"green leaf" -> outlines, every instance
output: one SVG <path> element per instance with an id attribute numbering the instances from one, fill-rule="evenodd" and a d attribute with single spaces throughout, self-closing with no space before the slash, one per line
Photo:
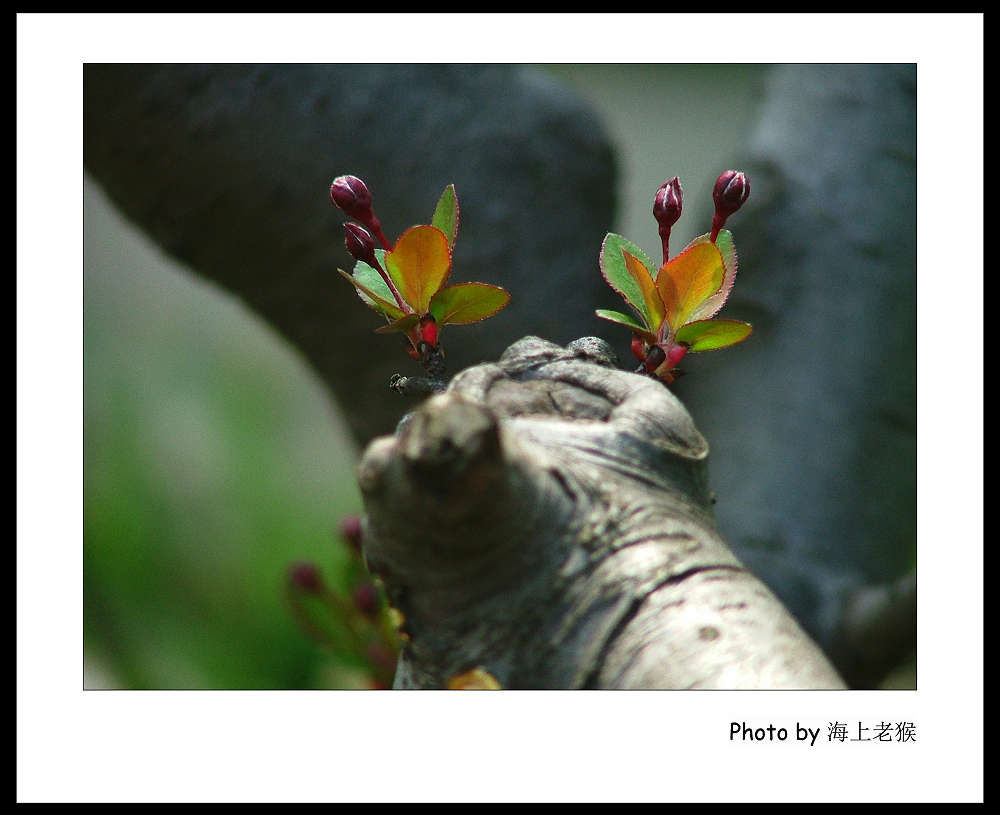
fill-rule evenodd
<path id="1" fill-rule="evenodd" d="M 374 274 L 378 278 L 390 300 L 384 299 L 381 295 L 367 286 L 362 280 L 367 280 L 367 274 L 363 269 L 360 277 L 349 275 L 341 269 L 337 269 L 338 273 L 354 286 L 359 296 L 366 305 L 393 320 L 403 316 L 404 312 L 391 301 L 393 297 L 387 285 L 382 280 L 377 271 L 359 261 L 358 263 Z M 358 271 L 356 267 L 355 271 L 356 275 Z"/>
<path id="2" fill-rule="evenodd" d="M 650 332 L 647 328 L 639 323 L 634 317 L 617 311 L 604 309 L 599 309 L 595 311 L 596 316 L 607 321 L 627 327 L 640 334 L 650 343 L 655 343 L 655 335 Z"/>
<path id="3" fill-rule="evenodd" d="M 438 291 L 431 300 L 429 310 L 439 325 L 454 324 L 467 324 L 480 321 L 489 317 L 496 313 L 508 304 L 511 295 L 501 287 L 479 283 L 464 283 L 446 287 Z"/>
<path id="4" fill-rule="evenodd" d="M 641 262 L 647 270 L 656 268 L 642 250 L 636 245 L 622 236 L 608 232 L 602 244 L 599 260 L 602 275 L 609 286 L 613 289 L 635 310 L 638 315 L 648 322 L 645 309 L 643 290 L 628 269 L 622 251 L 626 251 Z M 648 326 L 655 330 L 659 326 Z"/>
<path id="5" fill-rule="evenodd" d="M 444 233 L 448 241 L 449 247 L 453 249 L 457 236 L 459 221 L 459 207 L 455 188 L 453 184 L 446 187 L 439 200 L 432 219 L 432 224 Z"/>
<path id="6" fill-rule="evenodd" d="M 415 314 L 409 314 L 375 330 L 375 333 L 381 334 L 394 333 L 406 333 L 416 325 L 419 321 L 419 317 Z"/>
<path id="7" fill-rule="evenodd" d="M 368 290 L 375 293 L 382 300 L 395 304 L 395 298 L 379 272 L 368 264 L 362 261 L 356 261 L 352 276 Z M 385 269 L 384 255 L 386 250 L 376 249 L 375 253 L 378 261 Z M 358 294 L 367 305 L 372 306 L 368 296 L 358 289 Z"/>
<path id="8" fill-rule="evenodd" d="M 729 320 L 702 320 L 685 324 L 677 333 L 675 341 L 687 343 L 689 347 L 689 352 L 698 352 L 721 349 L 745 340 L 750 334 L 753 327 L 743 321 Z"/>

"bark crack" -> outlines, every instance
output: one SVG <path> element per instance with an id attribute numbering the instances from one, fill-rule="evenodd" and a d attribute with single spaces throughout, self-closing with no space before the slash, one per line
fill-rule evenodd
<path id="1" fill-rule="evenodd" d="M 695 576 L 716 571 L 739 572 L 746 573 L 745 567 L 722 564 L 718 565 L 694 567 L 659 581 L 639 596 L 634 597 L 628 608 L 611 630 L 603 643 L 597 658 L 579 688 L 584 689 L 595 689 L 608 654 L 618 639 L 636 617 L 647 599 L 661 589 L 673 585 L 678 585 Z"/>

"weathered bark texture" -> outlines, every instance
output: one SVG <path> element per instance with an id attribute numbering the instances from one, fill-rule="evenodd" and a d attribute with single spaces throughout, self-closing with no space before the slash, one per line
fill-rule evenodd
<path id="1" fill-rule="evenodd" d="M 397 688 L 443 688 L 450 678 L 481 667 L 507 688 L 843 688 L 835 670 L 772 593 L 734 557 L 715 526 L 706 468 L 708 446 L 681 403 L 659 381 L 618 370 L 611 347 L 597 338 L 580 339 L 565 348 L 530 336 L 512 345 L 495 364 L 478 365 L 456 375 L 444 393 L 432 397 L 402 421 L 395 435 L 372 441 L 361 462 L 359 479 L 366 505 L 366 556 L 372 570 L 383 578 L 392 603 L 403 613 L 406 638 L 395 682 Z"/>

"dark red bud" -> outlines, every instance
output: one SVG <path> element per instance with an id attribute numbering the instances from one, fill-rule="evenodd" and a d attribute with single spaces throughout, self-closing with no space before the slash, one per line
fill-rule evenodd
<path id="1" fill-rule="evenodd" d="M 683 342 L 672 347 L 666 357 L 667 362 L 671 368 L 678 364 L 686 354 L 689 346 Z"/>
<path id="2" fill-rule="evenodd" d="M 312 594 L 320 593 L 323 589 L 323 583 L 322 578 L 318 569 L 314 564 L 306 562 L 299 562 L 290 567 L 288 576 L 289 584 L 294 588 Z"/>
<path id="3" fill-rule="evenodd" d="M 430 314 L 425 314 L 419 321 L 420 332 L 422 340 L 432 346 L 438 346 L 438 327 L 435 318 Z"/>
<path id="4" fill-rule="evenodd" d="M 359 515 L 347 515 L 342 518 L 339 525 L 339 534 L 356 550 L 360 550 L 362 539 L 362 532 L 361 519 Z"/>
<path id="5" fill-rule="evenodd" d="M 633 332 L 631 343 L 631 350 L 636 359 L 642 364 L 645 360 L 646 354 L 645 345 L 645 341 L 642 336 L 637 333 Z"/>
<path id="6" fill-rule="evenodd" d="M 735 212 L 740 208 L 750 195 L 750 184 L 748 178 L 743 172 L 728 170 L 720 175 L 715 184 L 713 196 L 717 216 L 724 219 Z"/>
<path id="7" fill-rule="evenodd" d="M 644 363 L 645 370 L 649 373 L 653 372 L 666 360 L 666 355 L 662 348 L 658 346 L 653 346 L 647 353 Z"/>
<path id="8" fill-rule="evenodd" d="M 375 241 L 367 230 L 359 225 L 351 222 L 345 222 L 344 227 L 346 248 L 353 257 L 372 266 L 377 265 L 374 253 Z"/>
<path id="9" fill-rule="evenodd" d="M 675 176 L 674 178 L 664 183 L 658 190 L 654 199 L 653 214 L 660 227 L 660 231 L 669 230 L 678 220 L 682 211 L 683 193 L 679 178 Z"/>
<path id="10" fill-rule="evenodd" d="M 374 584 L 370 582 L 365 582 L 356 587 L 353 593 L 352 598 L 355 607 L 365 615 L 370 618 L 375 616 L 379 609 L 379 599 L 378 592 Z"/>
<path id="11" fill-rule="evenodd" d="M 364 221 L 371 215 L 372 196 L 362 180 L 352 175 L 344 175 L 336 178 L 330 186 L 330 196 L 332 203 L 351 217 Z"/>

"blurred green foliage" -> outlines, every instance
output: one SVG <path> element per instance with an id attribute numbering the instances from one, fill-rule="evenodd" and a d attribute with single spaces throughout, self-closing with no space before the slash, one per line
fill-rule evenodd
<path id="1" fill-rule="evenodd" d="M 150 245 L 114 212 L 100 190 L 88 182 L 85 192 L 84 367 L 85 383 L 84 516 L 85 652 L 98 668 L 86 674 L 88 687 L 109 682 L 128 688 L 311 688 L 362 684 L 364 661 L 356 652 L 318 648 L 295 623 L 286 598 L 287 571 L 292 561 L 314 560 L 330 584 L 347 596 L 363 570 L 335 532 L 340 517 L 361 507 L 353 476 L 356 453 L 326 392 L 294 350 L 239 303 L 191 275 Z"/>

